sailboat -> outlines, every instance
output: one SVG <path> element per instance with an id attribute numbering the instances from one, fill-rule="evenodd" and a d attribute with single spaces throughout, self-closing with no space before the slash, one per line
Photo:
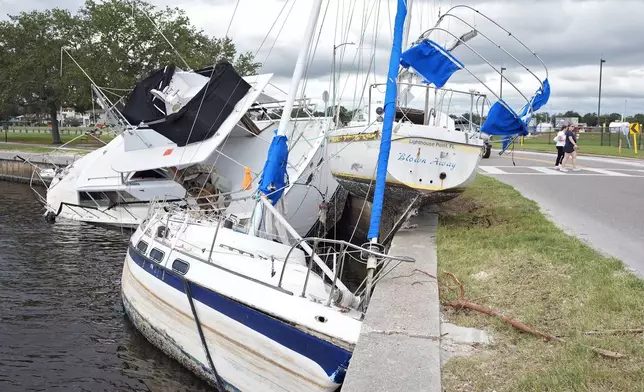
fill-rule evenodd
<path id="1" fill-rule="evenodd" d="M 302 238 L 281 212 L 280 204 L 292 189 L 287 173 L 289 157 L 288 118 L 283 117 L 271 142 L 257 190 L 252 196 L 254 216 L 245 224 L 234 218 L 225 205 L 210 203 L 199 207 L 153 208 L 151 214 L 133 234 L 125 260 L 121 284 L 124 307 L 136 328 L 153 344 L 222 391 L 334 391 L 342 384 L 353 350 L 358 339 L 369 295 L 366 291 L 377 279 L 408 259 L 386 255 L 377 250 L 361 248 L 348 242 L 317 237 Z M 284 111 L 290 113 L 306 64 L 323 0 L 314 0 L 312 6 Z M 370 266 L 380 267 L 377 274 L 352 291 L 342 281 L 344 266 L 349 254 L 370 259 Z M 142 162 L 122 159 L 117 170 L 131 170 Z M 244 192 L 230 192 L 231 202 L 247 197 Z M 269 234 L 268 227 L 276 227 L 277 237 Z M 233 112 L 223 123 L 236 121 Z"/>
<path id="2" fill-rule="evenodd" d="M 398 70 L 394 76 L 398 90 L 406 94 L 413 88 L 421 91 L 423 109 L 404 107 L 405 99 L 385 100 L 382 106 L 373 107 L 371 93 L 381 83 L 369 86 L 369 103 L 365 120 L 332 130 L 329 134 L 330 167 L 335 178 L 351 194 L 353 209 L 352 216 L 360 216 L 351 222 L 363 236 L 367 230 L 368 214 L 363 213 L 362 202 L 373 200 L 376 174 L 384 163 L 377 158 L 380 153 L 378 147 L 385 136 L 385 120 L 383 116 L 390 104 L 394 109 L 394 125 L 389 150 L 386 175 L 383 180 L 388 185 L 383 227 L 387 230 L 389 239 L 411 210 L 419 205 L 444 202 L 460 195 L 474 179 L 482 155 L 487 153 L 487 135 L 516 135 L 527 131 L 526 120 L 547 101 L 550 93 L 545 64 L 546 78 L 543 82 L 515 56 L 494 41 L 480 28 L 472 25 L 457 11 L 465 11 L 490 21 L 494 29 L 501 29 L 543 64 L 540 58 L 513 35 L 480 11 L 466 5 L 455 5 L 441 16 L 433 27 L 422 33 L 412 46 L 401 52 Z M 496 66 L 469 44 L 476 36 L 492 43 L 535 79 L 539 86 L 537 93 L 529 100 Z M 490 71 L 500 75 L 523 99 L 524 107 L 516 112 L 480 77 L 473 73 L 457 56 L 458 50 L 464 50 L 488 66 Z M 464 91 L 445 86 L 456 72 L 466 72 L 489 93 L 485 94 L 475 89 Z M 460 97 L 462 102 L 470 102 L 469 118 L 459 119 L 452 111 L 451 101 Z M 490 107 L 486 122 L 480 126 L 470 121 L 477 113 L 482 119 L 489 94 L 498 100 Z M 442 26 L 447 21 L 458 22 L 470 30 L 459 36 Z M 442 46 L 434 37 L 440 33 L 448 36 L 452 42 Z M 408 33 L 408 27 L 403 34 L 403 47 Z"/>

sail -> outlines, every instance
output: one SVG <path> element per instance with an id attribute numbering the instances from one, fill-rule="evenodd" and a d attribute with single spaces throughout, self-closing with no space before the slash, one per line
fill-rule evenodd
<path id="1" fill-rule="evenodd" d="M 449 52 L 434 41 L 425 38 L 423 41 L 402 53 L 400 63 L 406 69 L 411 67 L 416 73 L 425 78 L 424 82 L 433 84 L 438 88 L 443 87 L 452 75 L 465 66 Z"/>
<path id="2" fill-rule="evenodd" d="M 407 13 L 406 0 L 398 0 L 397 5 L 397 11 L 395 19 L 393 42 L 390 57 L 384 105 L 384 116 L 381 134 L 381 140 L 377 166 L 376 181 L 368 234 L 368 239 L 372 240 L 378 238 L 380 229 L 380 224 L 386 183 L 387 169 L 391 146 L 391 139 L 394 119 L 396 111 L 397 89 L 396 81 L 398 73 L 402 49 L 403 27 Z"/>
<path id="3" fill-rule="evenodd" d="M 521 117 L 516 113 L 503 101 L 498 101 L 493 104 L 488 113 L 487 119 L 481 127 L 481 131 L 489 135 L 500 135 L 504 136 L 521 135 L 528 135 L 527 123 L 529 122 L 530 116 L 525 117 Z"/>
<path id="4" fill-rule="evenodd" d="M 172 65 L 154 71 L 136 86 L 128 98 L 123 114 L 132 125 L 145 124 L 180 147 L 207 139 L 213 136 L 226 119 L 233 111 L 236 105 L 250 89 L 250 85 L 236 72 L 231 64 L 226 61 L 221 61 L 213 68 L 192 72 L 180 72 Z"/>
<path id="5" fill-rule="evenodd" d="M 289 184 L 287 171 L 288 153 L 287 137 L 282 135 L 278 135 L 276 130 L 270 146 L 260 180 L 259 186 L 259 190 L 264 194 L 272 201 L 273 205 L 277 204 L 285 189 Z"/>

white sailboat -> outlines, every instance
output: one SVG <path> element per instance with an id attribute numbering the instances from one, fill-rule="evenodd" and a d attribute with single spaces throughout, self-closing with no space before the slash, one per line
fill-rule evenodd
<path id="1" fill-rule="evenodd" d="M 366 305 L 365 283 L 352 292 L 341 280 L 347 253 L 368 255 L 377 260 L 382 275 L 388 273 L 403 259 L 360 248 L 347 242 L 317 238 L 302 238 L 279 211 L 281 203 L 293 188 L 286 177 L 289 158 L 288 118 L 282 118 L 269 150 L 258 189 L 250 198 L 243 191 L 231 192 L 230 205 L 248 199 L 254 204 L 252 219 L 244 224 L 228 212 L 228 206 L 215 203 L 194 207 L 162 209 L 153 207 L 153 213 L 133 234 L 125 261 L 122 280 L 122 298 L 127 314 L 134 324 L 153 344 L 222 391 L 334 391 L 342 384 L 351 355 L 359 336 Z M 314 0 L 284 112 L 290 112 L 307 60 L 322 1 Z M 117 169 L 124 170 L 140 169 L 138 161 L 123 159 Z M 268 227 L 276 227 L 277 236 L 267 233 Z"/>
<path id="2" fill-rule="evenodd" d="M 515 122 L 537 110 L 531 103 L 535 98 L 529 99 L 511 82 L 507 82 L 525 101 L 524 111 L 517 113 L 462 62 L 455 55 L 460 50 L 467 50 L 507 81 L 505 75 L 467 42 L 478 36 L 494 44 L 513 59 L 519 67 L 528 71 L 540 85 L 540 91 L 549 90 L 547 79 L 543 82 L 527 67 L 513 55 L 496 43 L 478 27 L 471 25 L 456 11 L 467 11 L 492 22 L 494 28 L 509 32 L 473 7 L 456 5 L 440 17 L 435 26 L 426 31 L 406 50 L 402 52 L 400 65 L 403 72 L 396 74 L 398 89 L 405 93 L 411 89 L 420 90 L 420 96 L 424 96 L 423 109 L 413 109 L 401 106 L 401 101 L 387 102 L 374 108 L 371 104 L 371 91 L 381 84 L 372 84 L 369 89 L 369 106 L 366 120 L 335 129 L 329 133 L 330 166 L 334 176 L 343 187 L 360 200 L 372 201 L 380 143 L 383 132 L 383 114 L 389 105 L 396 105 L 386 180 L 387 190 L 386 208 L 397 216 L 386 225 L 390 229 L 396 219 L 413 204 L 442 202 L 460 195 L 473 180 L 485 147 L 487 136 L 481 133 L 481 128 L 467 119 L 458 124 L 453 120 L 459 118 L 452 112 L 451 99 L 461 97 L 461 101 L 470 103 L 469 118 L 473 118 L 475 107 L 482 118 L 488 96 L 476 90 L 460 91 L 445 86 L 454 72 L 466 72 L 499 101 L 490 108 L 487 124 L 482 127 L 488 135 L 504 134 L 511 129 L 514 134 L 524 131 L 492 125 L 498 118 L 490 120 L 499 106 L 509 113 L 507 118 Z M 445 20 L 459 23 L 472 30 L 459 36 L 444 28 Z M 444 47 L 432 39 L 439 33 L 446 34 L 453 42 Z M 419 77 L 422 83 L 407 82 L 409 76 Z M 364 221 L 355 223 L 364 233 Z M 510 34 L 513 39 L 527 49 L 515 36 Z M 531 50 L 531 55 L 541 61 Z"/>

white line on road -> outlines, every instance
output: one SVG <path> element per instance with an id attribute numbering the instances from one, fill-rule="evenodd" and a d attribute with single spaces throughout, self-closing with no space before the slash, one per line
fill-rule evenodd
<path id="1" fill-rule="evenodd" d="M 565 175 L 565 174 L 557 170 L 545 167 L 533 167 L 531 166 L 530 168 L 536 171 L 547 174 L 558 175 Z"/>
<path id="2" fill-rule="evenodd" d="M 490 174 L 510 174 L 493 166 L 479 166 L 480 169 Z"/>
<path id="3" fill-rule="evenodd" d="M 612 176 L 629 177 L 631 177 L 631 175 L 614 171 L 602 169 L 592 168 L 585 167 L 584 170 L 591 171 L 601 174 Z"/>

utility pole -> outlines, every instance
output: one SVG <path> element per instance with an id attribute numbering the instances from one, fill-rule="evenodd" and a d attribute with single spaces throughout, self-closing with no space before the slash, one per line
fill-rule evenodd
<path id="1" fill-rule="evenodd" d="M 599 85 L 598 102 L 598 110 L 597 114 L 598 120 L 598 126 L 600 126 L 601 132 L 600 141 L 600 145 L 603 146 L 603 136 L 604 130 L 601 123 L 600 111 L 601 107 L 601 94 L 602 78 L 603 64 L 606 61 L 602 58 L 600 61 Z"/>
<path id="2" fill-rule="evenodd" d="M 337 118 L 339 118 L 340 110 L 338 106 L 336 114 L 336 107 L 337 106 L 336 101 L 336 50 L 341 47 L 347 45 L 354 45 L 354 42 L 346 42 L 334 46 L 333 50 L 332 79 L 333 77 L 332 84 L 332 116 L 334 120 L 335 125 L 338 126 L 338 122 Z"/>
<path id="3" fill-rule="evenodd" d="M 501 79 L 500 82 L 500 90 L 499 99 L 502 99 L 502 94 L 503 76 L 503 71 L 507 69 L 505 67 L 501 67 L 500 72 Z"/>

